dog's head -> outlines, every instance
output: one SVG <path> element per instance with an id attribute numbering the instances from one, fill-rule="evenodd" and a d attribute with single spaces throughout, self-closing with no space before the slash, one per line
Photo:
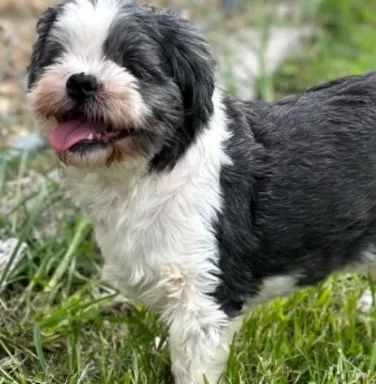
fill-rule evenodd
<path id="1" fill-rule="evenodd" d="M 213 111 L 212 98 L 214 87 L 213 60 L 205 41 L 190 23 L 181 19 L 171 12 L 144 7 L 137 0 L 72 0 L 46 10 L 37 23 L 37 40 L 34 45 L 29 72 L 28 86 L 30 93 L 31 106 L 41 130 L 64 163 L 79 167 L 102 167 L 118 161 L 128 162 L 129 157 L 146 157 L 151 167 L 162 169 L 173 166 L 207 123 Z"/>

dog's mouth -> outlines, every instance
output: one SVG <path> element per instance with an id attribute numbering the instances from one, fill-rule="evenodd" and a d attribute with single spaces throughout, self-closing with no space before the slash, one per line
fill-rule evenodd
<path id="1" fill-rule="evenodd" d="M 107 125 L 102 121 L 91 121 L 79 116 L 72 117 L 67 115 L 58 119 L 58 125 L 49 135 L 48 139 L 50 144 L 55 151 L 60 153 L 68 151 L 75 152 L 83 149 L 88 150 L 102 148 L 127 137 L 137 135 L 138 131 L 134 129 L 125 129 L 119 130 Z"/>

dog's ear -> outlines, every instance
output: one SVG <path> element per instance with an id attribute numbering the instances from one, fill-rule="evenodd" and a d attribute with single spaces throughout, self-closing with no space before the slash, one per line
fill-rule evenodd
<path id="1" fill-rule="evenodd" d="M 33 46 L 30 64 L 27 69 L 28 73 L 28 88 L 30 88 L 35 81 L 37 76 L 38 71 L 44 55 L 44 51 L 45 43 L 50 31 L 53 24 L 56 20 L 61 5 L 50 7 L 46 9 L 41 15 L 37 22 L 36 27 L 37 39 Z"/>
<path id="2" fill-rule="evenodd" d="M 184 125 L 180 127 L 176 127 L 177 131 L 175 135 L 178 140 L 173 140 L 153 161 L 161 161 L 160 168 L 164 168 L 166 162 L 168 166 L 173 165 L 177 159 L 197 135 L 198 132 L 206 126 L 213 112 L 213 103 L 212 99 L 215 85 L 214 72 L 215 63 L 207 42 L 195 28 L 188 21 L 178 18 L 174 13 L 163 11 L 157 12 L 158 24 L 163 39 L 161 43 L 170 76 L 178 86 L 181 92 L 185 112 Z"/>
<path id="3" fill-rule="evenodd" d="M 182 94 L 186 115 L 186 129 L 190 130 L 201 124 L 206 124 L 213 111 L 212 99 L 214 88 L 214 61 L 208 45 L 206 41 L 196 29 L 187 21 L 173 17 L 174 23 L 170 21 L 166 27 L 163 46 L 167 60 L 169 61 L 172 77 L 179 87 Z"/>

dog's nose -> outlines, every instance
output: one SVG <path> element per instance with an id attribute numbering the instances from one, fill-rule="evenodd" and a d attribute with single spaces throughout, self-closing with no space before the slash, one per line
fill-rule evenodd
<path id="1" fill-rule="evenodd" d="M 69 77 L 66 84 L 67 94 L 73 99 L 77 101 L 81 101 L 95 94 L 99 88 L 99 84 L 95 76 L 89 74 L 81 73 L 77 73 L 79 74 L 74 74 Z"/>

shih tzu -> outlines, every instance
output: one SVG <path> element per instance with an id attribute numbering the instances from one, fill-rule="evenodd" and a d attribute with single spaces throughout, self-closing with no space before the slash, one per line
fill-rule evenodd
<path id="1" fill-rule="evenodd" d="M 171 12 L 145 7 L 135 0 L 73 0 L 47 9 L 38 21 L 28 80 L 31 107 L 40 128 L 57 154 L 69 195 L 93 220 L 97 240 L 104 258 L 104 278 L 128 297 L 138 300 L 158 313 L 168 328 L 173 377 L 176 384 L 187 384 L 216 383 L 225 369 L 230 342 L 243 316 L 252 306 L 319 282 L 335 271 L 345 268 L 372 265 L 376 262 L 376 73 L 347 77 L 314 87 L 299 95 L 287 97 L 275 103 L 243 102 L 227 95 L 219 89 L 214 78 L 214 61 L 207 43 L 191 24 Z"/>

